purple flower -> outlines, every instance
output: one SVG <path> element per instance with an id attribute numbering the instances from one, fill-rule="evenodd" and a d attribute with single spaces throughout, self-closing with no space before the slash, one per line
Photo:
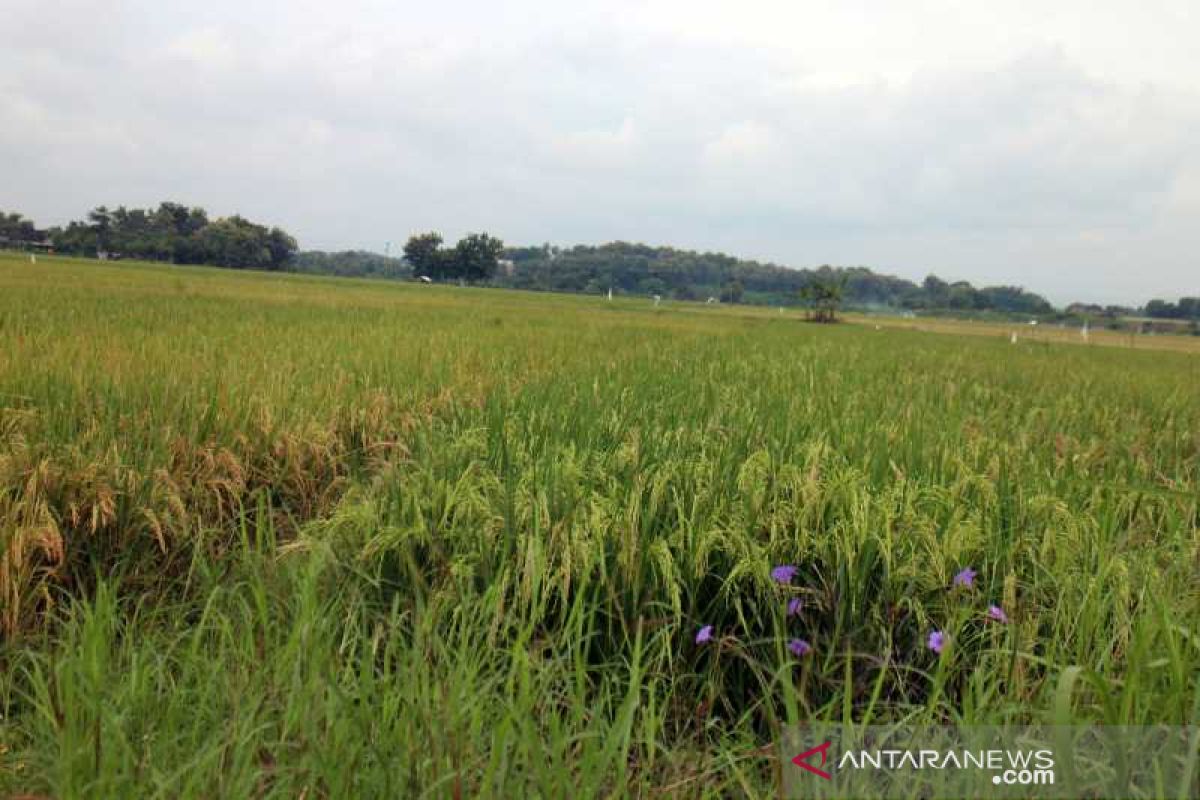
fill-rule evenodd
<path id="1" fill-rule="evenodd" d="M 798 597 L 791 598 L 787 605 L 787 616 L 797 616 L 803 607 L 802 599 Z"/>
<path id="2" fill-rule="evenodd" d="M 960 586 L 968 588 L 973 588 L 977 573 L 974 569 L 967 567 L 960 571 L 954 576 L 953 583 L 954 586 Z"/>
<path id="3" fill-rule="evenodd" d="M 798 572 L 798 567 L 791 565 L 781 565 L 774 567 L 771 571 L 771 578 L 776 582 L 782 584 L 789 584 Z"/>
<path id="4" fill-rule="evenodd" d="M 991 620 L 1002 624 L 1006 624 L 1009 622 L 1009 618 L 1002 608 L 996 605 L 990 605 L 987 612 L 987 618 Z"/>
<path id="5" fill-rule="evenodd" d="M 794 639 L 788 642 L 787 648 L 792 654 L 798 657 L 802 657 L 810 653 L 812 649 L 811 645 L 806 640 L 800 639 Z"/>
<path id="6" fill-rule="evenodd" d="M 934 630 L 929 635 L 927 645 L 929 649 L 938 654 L 942 653 L 946 639 L 945 635 L 942 631 Z"/>
<path id="7" fill-rule="evenodd" d="M 695 644 L 700 645 L 710 642 L 712 639 L 714 631 L 714 626 L 710 625 L 706 625 L 701 627 L 695 637 Z"/>

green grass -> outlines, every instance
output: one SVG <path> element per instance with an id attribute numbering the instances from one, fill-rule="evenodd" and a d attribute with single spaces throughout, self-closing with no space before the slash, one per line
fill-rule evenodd
<path id="1" fill-rule="evenodd" d="M 771 746 L 787 721 L 1196 723 L 1200 715 L 1200 359 L 1195 354 L 1135 351 L 809 323 L 771 311 L 569 297 L 174 267 L 0 258 L 0 795 L 211 797 L 769 795 L 778 787 Z M 801 568 L 791 589 L 774 585 L 768 571 L 782 562 Z M 980 571 L 975 590 L 951 590 L 951 577 L 964 565 Z M 952 643 L 940 658 L 924 647 L 930 630 L 945 629 Z M 811 655 L 794 659 L 782 646 L 793 635 L 813 643 Z M 1003 605 L 1012 624 L 986 622 L 988 603 Z M 700 624 L 716 626 L 714 643 L 694 645 Z M 806 603 L 799 618 L 783 617 L 790 596 Z"/>

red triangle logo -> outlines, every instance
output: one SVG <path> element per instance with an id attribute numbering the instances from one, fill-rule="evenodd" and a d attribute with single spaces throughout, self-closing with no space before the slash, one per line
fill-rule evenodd
<path id="1" fill-rule="evenodd" d="M 831 780 L 831 774 L 809 763 L 807 759 L 819 752 L 821 758 L 820 762 L 820 766 L 824 766 L 826 763 L 831 742 L 827 741 L 824 743 L 796 756 L 791 759 L 792 763 L 827 780 Z"/>

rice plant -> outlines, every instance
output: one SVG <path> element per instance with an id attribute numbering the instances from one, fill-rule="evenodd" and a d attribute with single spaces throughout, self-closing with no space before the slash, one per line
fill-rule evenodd
<path id="1" fill-rule="evenodd" d="M 1200 712 L 1200 355 L 855 326 L 813 326 L 792 315 L 709 305 L 579 297 L 43 258 L 35 264 L 0 256 L 0 795 L 199 797 L 770 795 L 779 790 L 774 745 L 784 724 L 807 721 L 1194 723 Z"/>

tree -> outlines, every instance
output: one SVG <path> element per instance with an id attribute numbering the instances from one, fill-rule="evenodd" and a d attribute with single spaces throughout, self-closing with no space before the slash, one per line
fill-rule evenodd
<path id="1" fill-rule="evenodd" d="M 1159 299 L 1152 300 L 1146 304 L 1144 311 L 1146 316 L 1164 319 L 1194 319 L 1200 317 L 1200 298 L 1190 297 L 1183 297 L 1177 303 L 1173 303 Z"/>
<path id="2" fill-rule="evenodd" d="M 0 237 L 19 242 L 39 241 L 42 237 L 42 233 L 37 230 L 35 225 L 31 220 L 24 218 L 22 214 L 0 212 Z"/>
<path id="3" fill-rule="evenodd" d="M 186 264 L 210 264 L 229 267 L 279 270 L 288 268 L 297 249 L 296 240 L 278 227 L 267 227 L 236 216 L 210 222 L 205 210 L 171 202 L 164 202 L 154 209 L 127 208 L 121 205 L 112 211 L 102 205 L 88 213 L 86 221 L 76 221 L 50 231 L 50 237 L 56 249 L 68 253 L 94 255 L 99 251 L 113 251 L 129 257 L 171 261 Z"/>
<path id="4" fill-rule="evenodd" d="M 90 228 L 94 238 L 95 246 L 98 250 L 108 250 L 110 243 L 110 239 L 112 224 L 112 216 L 106 207 L 102 205 L 88 213 L 88 220 L 90 224 Z"/>
<path id="5" fill-rule="evenodd" d="M 814 322 L 828 323 L 837 322 L 836 313 L 842 301 L 844 289 L 844 282 L 826 279 L 813 279 L 800 290 L 801 299 L 809 309 L 807 318 Z"/>
<path id="6" fill-rule="evenodd" d="M 435 274 L 438 270 L 439 248 L 443 241 L 442 236 L 434 231 L 428 233 L 415 235 L 409 238 L 403 249 L 405 259 L 412 269 L 415 276 L 427 275 L 431 277 L 442 277 Z"/>
<path id="7" fill-rule="evenodd" d="M 457 243 L 454 252 L 455 277 L 460 278 L 472 283 L 491 278 L 496 272 L 499 257 L 505 248 L 502 241 L 485 233 L 470 233 Z"/>
<path id="8" fill-rule="evenodd" d="M 1170 318 L 1176 315 L 1176 308 L 1174 304 L 1158 299 L 1153 299 L 1145 307 L 1145 312 L 1146 316 L 1157 318 Z"/>
<path id="9" fill-rule="evenodd" d="M 667 289 L 665 282 L 660 278 L 651 276 L 643 280 L 639 284 L 639 288 L 642 293 L 653 296 L 665 294 Z"/>
<path id="10" fill-rule="evenodd" d="M 209 223 L 206 211 L 201 208 L 190 208 L 183 204 L 166 201 L 161 203 L 154 213 L 156 227 L 182 238 L 196 233 Z"/>
<path id="11" fill-rule="evenodd" d="M 270 255 L 270 265 L 272 269 L 282 269 L 288 265 L 298 248 L 296 240 L 280 228 L 272 227 L 266 234 L 266 246 Z"/>
<path id="12" fill-rule="evenodd" d="M 237 215 L 212 222 L 201 230 L 197 237 L 199 253 L 205 263 L 228 267 L 275 270 L 284 268 L 296 248 L 295 240 L 280 229 L 268 229 Z"/>
<path id="13" fill-rule="evenodd" d="M 723 301 L 735 304 L 741 303 L 744 296 L 744 286 L 741 280 L 737 279 L 733 279 L 725 288 L 721 295 Z"/>
<path id="14" fill-rule="evenodd" d="M 413 274 L 405 261 L 399 258 L 363 251 L 344 251 L 338 252 L 304 251 L 296 254 L 289 263 L 289 268 L 299 272 L 318 274 L 329 274 L 350 277 L 371 277 L 397 279 L 409 277 Z"/>
<path id="15" fill-rule="evenodd" d="M 457 250 L 449 248 L 439 248 L 433 252 L 426 273 L 419 273 L 414 270 L 415 275 L 425 274 L 436 280 L 453 280 L 462 276 L 457 258 Z"/>

